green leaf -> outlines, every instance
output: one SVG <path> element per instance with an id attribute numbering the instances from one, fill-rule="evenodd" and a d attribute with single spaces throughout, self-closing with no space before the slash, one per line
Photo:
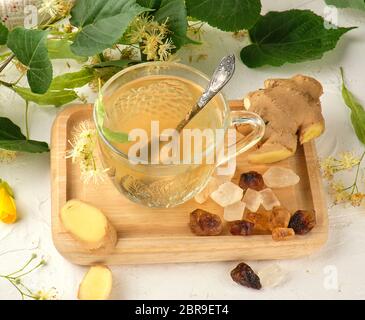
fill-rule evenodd
<path id="1" fill-rule="evenodd" d="M 95 78 L 94 71 L 90 68 L 85 68 L 77 72 L 75 72 L 63 74 L 54 78 L 51 85 L 50 90 L 56 90 L 71 89 L 83 87 Z"/>
<path id="2" fill-rule="evenodd" d="M 224 31 L 237 31 L 251 28 L 259 18 L 261 10 L 261 4 L 260 0 L 190 0 L 186 0 L 186 5 L 189 17 L 190 16 L 209 23 L 211 26 L 216 27 Z"/>
<path id="3" fill-rule="evenodd" d="M 130 65 L 140 63 L 140 61 L 136 61 L 132 60 L 124 59 L 125 60 L 121 60 L 107 61 L 92 65 L 90 66 L 93 68 L 114 67 L 118 67 L 123 68 Z"/>
<path id="4" fill-rule="evenodd" d="M 161 3 L 161 0 L 137 0 L 137 3 L 143 7 L 152 9 L 156 9 L 160 7 Z"/>
<path id="5" fill-rule="evenodd" d="M 49 91 L 44 94 L 37 94 L 33 93 L 30 89 L 16 86 L 12 89 L 17 93 L 25 100 L 34 102 L 40 105 L 47 105 L 61 106 L 65 104 L 69 103 L 78 98 L 77 93 L 73 90 L 61 90 Z"/>
<path id="6" fill-rule="evenodd" d="M 0 45 L 5 45 L 7 42 L 9 31 L 6 26 L 4 26 L 0 21 Z"/>
<path id="7" fill-rule="evenodd" d="M 95 107 L 96 107 L 97 120 L 97 124 L 98 128 L 102 131 L 102 133 L 105 137 L 107 140 L 119 143 L 124 143 L 128 142 L 128 134 L 121 132 L 116 132 L 109 129 L 104 126 L 105 112 L 102 93 L 101 94 L 100 82 L 99 84 L 99 92 Z"/>
<path id="8" fill-rule="evenodd" d="M 96 107 L 97 120 L 97 124 L 101 130 L 104 126 L 105 111 L 103 101 L 103 97 L 101 93 L 101 89 L 100 80 L 99 83 L 99 92 L 95 107 Z"/>
<path id="9" fill-rule="evenodd" d="M 163 23 L 167 20 L 167 24 L 169 29 L 172 33 L 171 37 L 173 42 L 177 50 L 187 42 L 186 32 L 187 34 L 187 14 L 185 5 L 184 0 L 162 0 L 160 8 L 154 14 L 156 21 Z"/>
<path id="10" fill-rule="evenodd" d="M 93 69 L 89 68 L 85 68 L 77 72 L 63 74 L 54 78 L 51 85 L 49 90 L 43 95 L 33 93 L 29 89 L 16 86 L 13 89 L 25 100 L 34 102 L 40 105 L 51 105 L 60 106 L 68 103 L 78 98 L 77 93 L 73 90 L 69 89 L 79 88 L 84 86 L 94 79 L 95 75 Z"/>
<path id="11" fill-rule="evenodd" d="M 73 8 L 71 12 L 71 24 L 81 29 L 77 35 L 70 49 L 77 55 L 84 56 L 91 56 L 99 53 L 115 44 L 122 36 L 134 17 L 145 11 L 149 10 L 138 5 L 135 0 L 78 0 Z"/>
<path id="12" fill-rule="evenodd" d="M 109 141 L 111 141 L 119 143 L 124 143 L 128 142 L 128 134 L 120 132 L 116 132 L 104 127 L 103 128 L 102 130 L 104 135 Z"/>
<path id="13" fill-rule="evenodd" d="M 326 4 L 331 5 L 333 5 L 339 8 L 350 8 L 362 10 L 365 10 L 365 0 L 326 0 Z"/>
<path id="14" fill-rule="evenodd" d="M 28 67 L 27 76 L 30 87 L 34 93 L 43 94 L 47 91 L 52 81 L 52 77 L 53 73 L 52 69 L 52 65 L 48 55 L 46 44 L 47 32 L 39 30 L 28 30 L 21 27 L 17 27 L 10 32 L 8 38 L 7 45 L 13 52 L 21 63 Z"/>
<path id="15" fill-rule="evenodd" d="M 22 133 L 19 127 L 10 120 L 8 118 L 0 117 L 0 148 L 7 150 L 24 152 L 33 153 L 39 153 L 48 152 L 49 150 L 48 144 L 44 142 L 35 141 L 31 140 L 27 140 L 25 136 Z"/>
<path id="16" fill-rule="evenodd" d="M 344 78 L 343 70 L 341 67 L 341 74 L 343 83 L 342 84 L 342 94 L 346 105 L 350 108 L 351 112 L 351 121 L 356 134 L 359 140 L 364 144 L 365 144 L 365 111 L 361 104 L 357 101 L 353 94 L 349 91 L 345 85 Z"/>
<path id="17" fill-rule="evenodd" d="M 265 65 L 280 66 L 286 63 L 294 63 L 321 58 L 325 52 L 334 49 L 340 37 L 347 32 L 355 28 L 343 28 L 330 25 L 326 26 L 323 18 L 308 10 L 291 10 L 282 12 L 270 12 L 261 18 L 249 32 L 252 42 L 252 44 L 242 49 L 241 54 L 241 59 L 248 67 L 253 68 L 259 67 Z"/>
<path id="18" fill-rule="evenodd" d="M 72 43 L 72 42 L 66 39 L 48 39 L 47 44 L 48 51 L 50 60 L 51 59 L 72 59 L 76 60 L 80 62 L 86 62 L 87 58 L 75 55 L 71 50 L 70 47 Z"/>

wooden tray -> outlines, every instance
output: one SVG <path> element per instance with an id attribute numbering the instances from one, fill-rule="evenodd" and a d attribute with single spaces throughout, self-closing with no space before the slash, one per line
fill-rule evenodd
<path id="1" fill-rule="evenodd" d="M 283 242 L 274 242 L 269 234 L 245 237 L 231 236 L 226 227 L 223 235 L 216 237 L 199 237 L 192 234 L 188 226 L 189 213 L 195 209 L 200 208 L 222 215 L 224 210 L 210 200 L 203 205 L 199 205 L 193 200 L 176 208 L 170 209 L 149 209 L 133 203 L 118 192 L 109 180 L 98 186 L 83 184 L 80 180 L 78 166 L 65 159 L 66 150 L 70 147 L 68 142 L 72 137 L 73 128 L 81 121 L 91 119 L 93 108 L 89 105 L 74 105 L 61 112 L 55 121 L 52 132 L 51 168 L 52 178 L 52 230 L 54 243 L 59 252 L 67 259 L 75 264 L 88 265 L 97 263 L 114 264 L 141 264 L 245 260 L 286 259 L 309 255 L 325 243 L 328 235 L 328 222 L 327 211 L 314 143 L 308 143 L 299 148 L 295 156 L 280 163 L 280 165 L 291 168 L 300 175 L 301 181 L 296 187 L 274 190 L 282 204 L 293 212 L 298 209 L 316 209 L 317 225 L 307 236 L 296 236 L 293 240 Z M 118 232 L 118 242 L 114 253 L 107 256 L 94 254 L 82 248 L 63 228 L 59 219 L 60 208 L 69 200 L 74 198 L 85 201 L 101 209 L 108 217 Z M 236 160 L 238 169 L 232 182 L 238 182 L 239 173 L 254 170 L 263 173 L 269 166 L 248 164 L 243 155 Z M 241 101 L 231 101 L 231 108 L 242 108 Z"/>

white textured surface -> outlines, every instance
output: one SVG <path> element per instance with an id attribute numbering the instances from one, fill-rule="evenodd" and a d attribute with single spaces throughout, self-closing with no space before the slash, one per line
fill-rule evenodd
<path id="1" fill-rule="evenodd" d="M 276 262 L 286 274 L 285 281 L 277 287 L 258 292 L 238 286 L 230 278 L 229 272 L 238 262 L 140 266 L 112 267 L 115 281 L 112 298 L 119 299 L 278 299 L 284 298 L 297 299 L 326 299 L 365 298 L 365 279 L 364 275 L 365 259 L 365 208 L 329 207 L 330 234 L 328 244 L 317 253 L 307 258 L 297 260 Z M 31 288 L 38 289 L 56 287 L 61 299 L 75 299 L 77 287 L 86 268 L 75 266 L 63 259 L 53 247 L 50 229 L 50 188 L 49 155 L 20 155 L 14 163 L 8 165 L 0 164 L 0 177 L 8 181 L 15 189 L 21 220 L 13 226 L 0 225 L 0 274 L 14 270 L 26 260 L 35 248 L 49 259 L 48 265 L 25 280 Z M 240 61 L 234 79 L 226 90 L 227 98 L 240 98 L 249 91 L 261 87 L 264 80 L 269 77 L 288 77 L 298 73 L 304 73 L 318 78 L 326 89 L 322 100 L 327 126 L 326 132 L 317 142 L 320 156 L 327 156 L 343 150 L 354 150 L 359 152 L 363 148 L 354 136 L 349 119 L 349 113 L 342 101 L 339 88 L 339 65 L 345 68 L 349 86 L 365 104 L 364 83 L 365 64 L 363 55 L 365 51 L 365 14 L 347 10 L 339 12 L 339 24 L 347 26 L 356 25 L 360 28 L 348 34 L 341 41 L 335 51 L 328 53 L 322 60 L 277 68 L 266 67 L 255 70 L 248 69 Z M 204 35 L 206 45 L 194 49 L 192 65 L 210 75 L 223 54 L 234 52 L 238 57 L 242 44 L 225 33 L 212 30 Z M 31 138 L 49 141 L 53 119 L 59 110 L 31 106 Z M 10 115 L 11 119 L 19 124 L 23 123 L 24 106 L 21 100 L 1 86 L 0 91 L 0 115 Z M 312 9 L 322 15 L 324 11 L 323 1 L 272 1 L 267 0 L 263 2 L 264 10 L 283 10 L 296 7 Z M 327 290 L 325 284 L 325 273 L 333 267 L 337 268 L 339 289 Z M 0 299 L 18 299 L 18 293 L 6 282 L 0 279 Z M 251 268 L 258 270 L 273 263 L 250 261 Z M 187 48 L 182 55 L 184 62 L 188 63 L 191 50 Z M 200 54 L 209 54 L 207 59 L 196 63 L 196 56 Z M 59 73 L 69 71 L 63 61 L 58 67 Z"/>

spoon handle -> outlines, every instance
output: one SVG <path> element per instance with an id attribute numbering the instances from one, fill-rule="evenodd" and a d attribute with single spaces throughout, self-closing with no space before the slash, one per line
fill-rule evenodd
<path id="1" fill-rule="evenodd" d="M 228 55 L 223 58 L 214 73 L 208 86 L 202 95 L 197 104 L 198 108 L 202 108 L 227 84 L 232 77 L 234 73 L 235 69 L 235 55 Z"/>
<path id="2" fill-rule="evenodd" d="M 229 81 L 232 77 L 234 73 L 235 69 L 235 55 L 228 55 L 223 58 L 214 73 L 211 79 L 209 84 L 200 98 L 197 103 L 181 122 L 179 124 L 176 129 L 179 133 L 190 121 L 190 120 L 198 114 L 212 99 Z"/>

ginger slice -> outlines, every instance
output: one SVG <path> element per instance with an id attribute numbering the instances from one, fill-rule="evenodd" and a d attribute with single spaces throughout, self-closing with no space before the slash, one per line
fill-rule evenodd
<path id="1" fill-rule="evenodd" d="M 248 153 L 248 159 L 250 162 L 267 164 L 283 160 L 295 154 L 297 147 L 298 137 L 301 144 L 308 142 L 316 138 L 322 134 L 325 128 L 325 124 L 321 109 L 320 97 L 323 93 L 323 87 L 316 79 L 301 75 L 297 75 L 290 79 L 270 79 L 265 81 L 265 88 L 248 94 L 244 100 L 244 105 L 247 110 L 257 113 L 262 117 L 266 124 L 266 133 L 261 143 L 256 150 Z"/>
<path id="2" fill-rule="evenodd" d="M 267 143 L 257 150 L 257 151 L 249 153 L 247 156 L 248 160 L 253 163 L 259 163 L 268 164 L 277 162 L 288 158 L 293 155 L 294 155 L 295 151 L 294 152 L 279 144 L 267 144 Z"/>
<path id="3" fill-rule="evenodd" d="M 78 296 L 78 300 L 106 300 L 109 298 L 112 288 L 112 274 L 109 268 L 101 265 L 96 265 L 98 266 L 93 266 L 88 270 L 83 279 L 79 287 Z"/>
<path id="4" fill-rule="evenodd" d="M 65 229 L 88 250 L 96 251 L 102 253 L 110 253 L 114 248 L 117 241 L 117 233 L 115 229 L 111 224 L 103 213 L 98 209 L 92 206 L 77 200 L 69 200 L 64 206 L 61 211 L 60 218 Z"/>

